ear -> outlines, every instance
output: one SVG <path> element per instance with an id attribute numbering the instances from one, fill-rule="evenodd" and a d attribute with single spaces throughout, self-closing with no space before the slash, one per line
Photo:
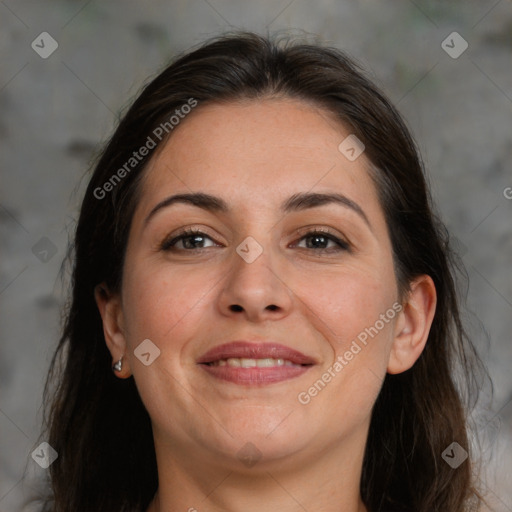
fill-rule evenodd
<path id="1" fill-rule="evenodd" d="M 412 367 L 421 354 L 426 344 L 436 309 L 437 296 L 435 286 L 431 277 L 427 275 L 422 275 L 412 281 L 410 287 L 407 300 L 404 304 L 395 325 L 395 335 L 388 363 L 387 372 L 391 374 L 396 374 L 404 372 Z"/>
<path id="2" fill-rule="evenodd" d="M 95 287 L 95 298 L 98 309 L 102 318 L 104 335 L 107 346 L 113 358 L 112 365 L 118 362 L 122 357 L 122 370 L 114 373 L 120 378 L 127 378 L 131 376 L 131 371 L 129 365 L 129 359 L 125 356 L 127 352 L 127 345 L 124 332 L 123 312 L 119 295 L 111 293 L 105 283 L 101 283 Z"/>

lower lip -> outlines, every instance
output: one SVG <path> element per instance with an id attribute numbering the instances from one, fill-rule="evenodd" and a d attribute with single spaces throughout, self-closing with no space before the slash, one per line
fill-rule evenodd
<path id="1" fill-rule="evenodd" d="M 242 385 L 264 385 L 279 382 L 297 377 L 308 371 L 312 365 L 304 366 L 287 366 L 265 367 L 256 367 L 246 368 L 223 366 L 212 366 L 205 364 L 199 364 L 203 369 L 211 375 L 218 379 L 231 382 Z"/>

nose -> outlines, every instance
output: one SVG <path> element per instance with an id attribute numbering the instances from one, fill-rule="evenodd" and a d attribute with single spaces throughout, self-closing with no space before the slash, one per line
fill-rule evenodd
<path id="1" fill-rule="evenodd" d="M 277 320 L 285 317 L 290 313 L 293 302 L 293 293 L 286 282 L 285 267 L 277 264 L 278 255 L 264 249 L 257 259 L 249 263 L 236 253 L 233 254 L 233 261 L 229 268 L 218 299 L 218 306 L 222 315 L 243 318 L 251 322 L 261 322 L 267 320 Z"/>

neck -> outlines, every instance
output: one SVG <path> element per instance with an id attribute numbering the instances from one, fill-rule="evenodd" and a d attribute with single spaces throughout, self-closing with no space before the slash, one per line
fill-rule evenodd
<path id="1" fill-rule="evenodd" d="M 176 508 L 167 508 L 161 505 L 159 493 L 157 492 L 153 500 L 148 508 L 146 512 L 172 512 L 175 510 L 179 510 Z M 334 510 L 339 511 L 348 512 L 352 510 L 355 512 L 368 512 L 368 510 L 365 506 L 362 501 L 359 501 L 357 508 L 353 509 L 347 509 L 342 505 L 338 505 L 337 509 Z M 179 509 L 180 510 L 187 510 L 187 512 L 201 512 L 201 510 L 207 510 L 205 509 L 201 509 L 199 510 L 193 507 L 189 507 L 188 509 Z M 301 506 L 301 512 L 304 512 L 304 507 Z M 261 508 L 261 502 L 260 505 Z"/>
<path id="2" fill-rule="evenodd" d="M 364 450 L 364 439 L 347 439 L 343 446 L 331 447 L 322 454 L 316 453 L 316 457 L 294 455 L 289 457 L 285 466 L 282 461 L 259 461 L 252 467 L 238 472 L 235 465 L 220 463 L 218 458 L 203 454 L 191 455 L 190 447 L 185 447 L 182 454 L 174 445 L 172 450 L 167 443 L 159 442 L 158 434 L 154 433 L 159 479 L 159 489 L 147 512 L 175 512 L 179 511 L 196 512 L 260 512 L 263 504 L 267 510 L 278 510 L 285 512 L 321 511 L 326 512 L 368 512 L 361 499 L 359 488 Z"/>

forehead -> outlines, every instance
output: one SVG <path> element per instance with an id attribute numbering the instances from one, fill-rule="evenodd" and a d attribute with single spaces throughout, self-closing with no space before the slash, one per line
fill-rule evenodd
<path id="1" fill-rule="evenodd" d="M 284 198 L 296 192 L 337 190 L 364 204 L 378 208 L 375 187 L 368 173 L 368 162 L 363 154 L 354 161 L 348 160 L 339 150 L 339 145 L 350 133 L 332 114 L 315 105 L 294 99 L 271 98 L 263 100 L 247 100 L 240 102 L 200 105 L 182 121 L 162 148 L 157 152 L 145 171 L 140 208 L 145 213 L 156 203 L 172 193 L 181 192 L 201 191 L 223 196 L 241 210 L 253 207 L 262 209 L 280 204 Z"/>

